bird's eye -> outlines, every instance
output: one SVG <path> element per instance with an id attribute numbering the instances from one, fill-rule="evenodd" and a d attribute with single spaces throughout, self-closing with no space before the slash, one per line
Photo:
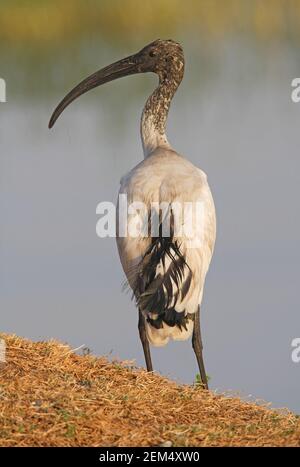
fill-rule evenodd
<path id="1" fill-rule="evenodd" d="M 150 57 L 154 57 L 156 55 L 154 51 L 150 51 L 149 54 Z"/>

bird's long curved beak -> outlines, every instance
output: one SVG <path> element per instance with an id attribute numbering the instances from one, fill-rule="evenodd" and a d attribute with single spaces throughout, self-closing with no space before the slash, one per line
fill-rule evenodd
<path id="1" fill-rule="evenodd" d="M 58 117 L 69 104 L 81 95 L 98 86 L 119 78 L 138 73 L 142 71 L 138 62 L 137 55 L 132 55 L 116 62 L 94 73 L 85 79 L 70 91 L 58 105 L 54 111 L 49 122 L 49 128 L 52 128 Z"/>

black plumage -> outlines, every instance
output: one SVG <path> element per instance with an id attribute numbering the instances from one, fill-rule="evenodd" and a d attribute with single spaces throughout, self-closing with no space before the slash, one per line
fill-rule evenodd
<path id="1" fill-rule="evenodd" d="M 174 218 L 172 210 L 170 210 L 170 215 L 168 219 L 170 223 L 169 236 L 162 236 L 165 231 L 163 221 L 159 226 L 159 233 L 158 237 L 152 237 L 151 243 L 137 267 L 135 276 L 136 280 L 133 290 L 137 305 L 147 315 L 151 313 L 156 314 L 155 318 L 148 316 L 147 320 L 154 328 L 161 328 L 164 322 L 171 327 L 175 326 L 186 328 L 187 321 L 194 316 L 183 311 L 179 312 L 175 309 L 179 299 L 183 300 L 188 292 L 191 283 L 192 273 L 181 251 L 178 241 L 174 239 Z M 167 257 L 171 260 L 167 268 L 166 264 Z M 157 271 L 160 264 L 161 270 Z"/>

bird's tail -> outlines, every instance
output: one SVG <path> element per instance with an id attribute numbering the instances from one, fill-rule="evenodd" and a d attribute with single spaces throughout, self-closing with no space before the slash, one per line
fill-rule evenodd
<path id="1" fill-rule="evenodd" d="M 186 312 L 183 306 L 183 302 L 190 288 L 192 280 L 192 272 L 181 250 L 179 242 L 174 238 L 174 216 L 171 209 L 169 223 L 170 221 L 169 236 L 163 236 L 163 223 L 161 222 L 159 226 L 159 235 L 156 237 L 152 237 L 152 241 L 138 266 L 135 274 L 136 280 L 134 286 L 134 295 L 136 299 L 137 305 L 146 318 L 148 339 L 154 345 L 165 345 L 168 341 L 170 337 L 177 340 L 182 340 L 186 339 L 190 336 L 193 329 L 194 314 L 190 314 Z"/>

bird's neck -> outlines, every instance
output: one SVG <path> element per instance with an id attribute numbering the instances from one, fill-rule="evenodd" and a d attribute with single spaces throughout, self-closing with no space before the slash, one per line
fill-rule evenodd
<path id="1" fill-rule="evenodd" d="M 141 119 L 141 135 L 144 154 L 145 158 L 153 152 L 157 147 L 167 148 L 171 148 L 166 135 L 166 123 L 171 101 L 176 91 L 179 84 L 174 80 L 161 80 L 159 85 L 148 99 L 144 108 Z"/>

